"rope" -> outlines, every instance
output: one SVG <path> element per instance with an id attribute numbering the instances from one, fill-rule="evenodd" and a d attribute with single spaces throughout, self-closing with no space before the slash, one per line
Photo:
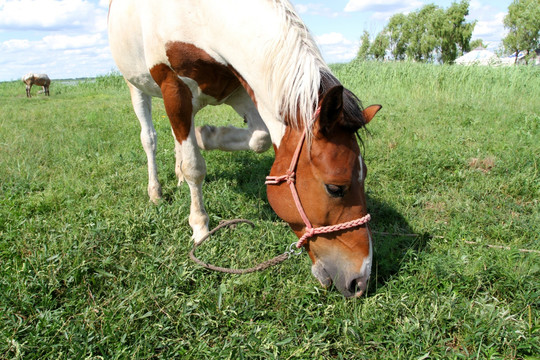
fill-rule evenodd
<path id="1" fill-rule="evenodd" d="M 201 239 L 199 243 L 194 245 L 189 254 L 190 257 L 194 262 L 207 269 L 220 272 L 232 274 L 245 274 L 263 270 L 276 265 L 290 258 L 291 254 L 297 254 L 293 250 L 289 250 L 284 253 L 250 268 L 240 269 L 221 267 L 207 263 L 197 258 L 195 254 L 197 247 L 199 246 L 212 235 L 223 228 L 241 223 L 246 223 L 253 227 L 255 226 L 251 221 L 243 219 L 235 219 L 222 222 Z"/>
<path id="2" fill-rule="evenodd" d="M 334 225 L 318 227 L 316 228 L 307 228 L 305 234 L 301 237 L 297 243 L 296 247 L 299 248 L 303 246 L 307 239 L 315 235 L 329 233 L 337 231 L 344 230 L 366 224 L 371 218 L 370 214 L 364 215 L 364 217 L 347 222 Z"/>

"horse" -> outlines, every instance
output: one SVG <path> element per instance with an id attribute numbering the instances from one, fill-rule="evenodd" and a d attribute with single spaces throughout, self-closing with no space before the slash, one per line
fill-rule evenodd
<path id="1" fill-rule="evenodd" d="M 267 182 L 267 195 L 269 203 L 277 215 L 287 223 L 299 239 L 297 246 L 305 248 L 312 261 L 312 273 L 324 287 L 333 285 L 346 297 L 357 297 L 365 293 L 372 265 L 372 242 L 364 190 L 364 183 L 367 171 L 357 139 L 358 133 L 375 115 L 381 106 L 375 104 L 364 109 L 359 99 L 341 85 L 324 61 L 314 39 L 288 0 L 110 0 L 108 30 L 112 55 L 129 88 L 133 108 L 141 126 L 140 138 L 148 161 L 148 194 L 151 201 L 158 202 L 161 197 L 155 158 L 157 139 L 151 116 L 151 97 L 162 97 L 175 141 L 175 170 L 179 185 L 186 182 L 189 187 L 191 199 L 189 222 L 193 232 L 192 237 L 197 245 L 207 235 L 209 218 L 203 203 L 202 186 L 207 167 L 199 149 L 219 149 L 226 151 L 249 150 L 263 152 L 274 146 L 275 157 Z M 205 105 L 229 104 L 248 125 L 241 128 L 232 127 L 195 126 L 195 114 Z"/>
<path id="2" fill-rule="evenodd" d="M 22 80 L 26 85 L 26 94 L 29 99 L 31 96 L 31 91 L 32 85 L 42 86 L 44 92 L 46 96 L 50 96 L 49 88 L 51 81 L 47 74 L 37 74 L 29 73 L 23 76 Z"/>

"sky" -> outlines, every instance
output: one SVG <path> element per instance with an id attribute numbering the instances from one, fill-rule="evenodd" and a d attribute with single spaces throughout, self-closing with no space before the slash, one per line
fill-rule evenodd
<path id="1" fill-rule="evenodd" d="M 0 81 L 20 80 L 25 73 L 47 73 L 51 79 L 64 79 L 104 75 L 117 70 L 109 50 L 107 31 L 107 16 L 109 0 L 0 0 Z M 392 15 L 398 13 L 406 14 L 419 9 L 430 2 L 444 8 L 451 6 L 453 0 L 291 0 L 295 7 L 315 38 L 327 63 L 347 62 L 353 59 L 357 52 L 363 31 L 368 30 L 372 38 L 383 29 Z M 470 0 L 468 21 L 478 20 L 472 38 L 480 38 L 493 50 L 498 49 L 501 40 L 506 34 L 503 24 L 503 19 L 512 0 Z"/>

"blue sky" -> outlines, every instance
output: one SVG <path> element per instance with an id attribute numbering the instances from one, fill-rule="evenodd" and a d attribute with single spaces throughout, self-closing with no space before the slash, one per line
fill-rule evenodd
<path id="1" fill-rule="evenodd" d="M 107 13 L 109 0 L 0 0 L 0 81 L 18 80 L 28 72 L 45 72 L 53 79 L 64 78 L 89 77 L 105 74 L 116 69 L 109 50 L 107 35 Z M 451 5 L 451 0 L 331 0 L 326 1 L 310 0 L 291 0 L 298 12 L 312 32 L 322 51 L 325 60 L 329 63 L 350 61 L 356 55 L 361 34 L 367 29 L 373 37 L 383 29 L 390 17 L 396 13 L 406 13 L 417 10 L 426 4 L 432 3 L 445 8 Z M 472 39 L 480 38 L 487 42 L 492 50 L 497 49 L 505 32 L 502 21 L 512 0 L 471 0 L 469 20 L 478 20 Z"/>

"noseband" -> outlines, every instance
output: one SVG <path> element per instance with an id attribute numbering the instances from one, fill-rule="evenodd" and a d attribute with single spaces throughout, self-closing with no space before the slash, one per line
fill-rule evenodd
<path id="1" fill-rule="evenodd" d="M 334 225 L 314 228 L 313 227 L 306 214 L 300 201 L 295 184 L 296 170 L 300 154 L 306 135 L 304 130 L 291 161 L 291 163 L 285 174 L 280 176 L 267 176 L 265 184 L 268 185 L 278 185 L 285 181 L 288 183 L 295 203 L 298 211 L 306 226 L 305 233 L 300 238 L 296 245 L 297 248 L 301 248 L 309 238 L 319 234 L 324 234 L 347 229 L 363 225 L 370 221 L 371 217 L 369 214 L 354 220 Z"/>

